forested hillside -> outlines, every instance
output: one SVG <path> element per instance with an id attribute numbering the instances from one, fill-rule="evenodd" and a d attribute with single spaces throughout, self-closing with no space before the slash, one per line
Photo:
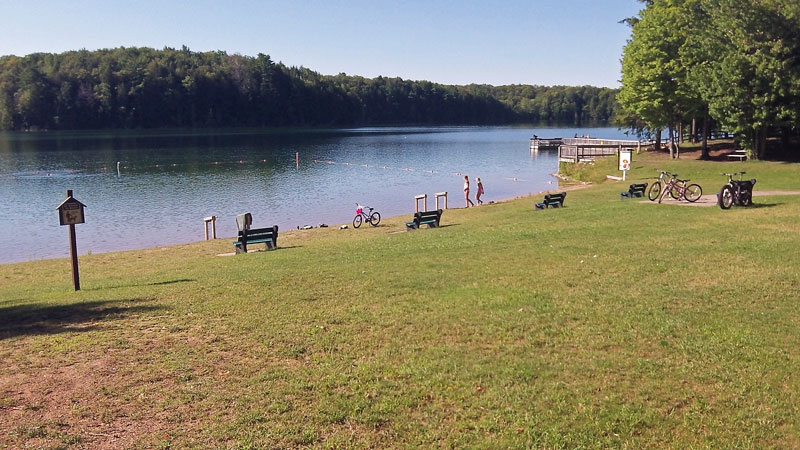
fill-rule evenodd
<path id="1" fill-rule="evenodd" d="M 194 52 L 184 47 L 180 49 L 121 48 L 92 51 L 81 50 L 55 54 L 38 53 L 22 57 L 0 56 L 0 130 L 250 126 L 348 126 L 379 125 L 498 124 L 546 121 L 568 123 L 611 120 L 614 111 L 616 90 L 586 86 L 581 87 L 516 85 L 495 87 L 487 85 L 450 86 L 429 82 L 380 77 L 372 79 L 347 75 L 325 76 L 305 68 L 288 67 L 263 54 L 253 57 L 223 52 Z"/>

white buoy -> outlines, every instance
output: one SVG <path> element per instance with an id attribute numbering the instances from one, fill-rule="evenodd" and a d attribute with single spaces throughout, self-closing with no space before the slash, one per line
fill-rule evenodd
<path id="1" fill-rule="evenodd" d="M 116 165 L 117 167 L 118 176 L 120 176 L 120 162 L 118 161 Z"/>

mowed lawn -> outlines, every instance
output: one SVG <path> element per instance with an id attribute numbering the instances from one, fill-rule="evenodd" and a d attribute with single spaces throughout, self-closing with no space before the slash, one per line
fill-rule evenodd
<path id="1" fill-rule="evenodd" d="M 800 195 L 759 195 L 751 208 L 691 207 L 618 199 L 628 183 L 655 176 L 659 166 L 699 182 L 712 195 L 726 181 L 718 173 L 744 169 L 758 180 L 756 190 L 800 190 L 800 165 L 768 162 L 729 163 L 636 156 L 628 182 L 607 182 L 568 192 L 564 209 L 534 211 L 538 196 L 474 208 L 445 211 L 442 228 L 403 232 L 406 217 L 386 218 L 378 228 L 294 230 L 280 234 L 278 251 L 218 257 L 233 250 L 230 239 L 146 250 L 81 256 L 82 292 L 73 292 L 67 259 L 0 265 L 0 446 L 47 448 L 272 448 L 308 446 L 326 448 L 470 448 L 730 448 L 800 448 Z M 588 169 L 617 175 L 608 161 Z"/>

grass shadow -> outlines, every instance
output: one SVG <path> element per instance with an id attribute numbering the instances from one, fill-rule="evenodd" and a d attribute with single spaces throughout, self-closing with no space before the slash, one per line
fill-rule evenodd
<path id="1" fill-rule="evenodd" d="M 59 305 L 26 304 L 0 308 L 0 341 L 14 337 L 25 335 L 45 335 L 69 332 L 81 332 L 90 331 L 98 328 L 98 322 L 114 320 L 118 320 L 130 314 L 154 311 L 164 309 L 164 306 L 152 305 L 125 306 L 124 304 L 135 302 L 147 301 L 146 299 L 136 298 L 121 300 L 102 300 Z"/>
<path id="2" fill-rule="evenodd" d="M 87 288 L 83 288 L 83 290 L 88 291 L 92 291 L 112 289 L 127 288 L 131 287 L 154 286 L 158 286 L 169 285 L 179 283 L 194 282 L 198 280 L 192 279 L 183 278 L 185 279 L 180 279 L 163 281 L 159 282 L 143 283 L 129 284 L 113 286 L 103 286 Z"/>
<path id="3" fill-rule="evenodd" d="M 181 283 L 190 283 L 198 280 L 192 278 L 182 278 L 177 280 L 157 281 L 150 283 L 143 283 L 125 284 L 117 286 L 101 286 L 97 287 L 83 288 L 84 291 L 103 291 L 109 289 L 115 289 L 135 287 L 148 286 L 164 286 L 172 284 Z"/>

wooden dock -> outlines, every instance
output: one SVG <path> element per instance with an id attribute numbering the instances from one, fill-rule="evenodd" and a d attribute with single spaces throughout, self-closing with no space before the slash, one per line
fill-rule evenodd
<path id="1" fill-rule="evenodd" d="M 559 146 L 563 143 L 563 138 L 541 138 L 535 137 L 530 139 L 530 151 L 535 154 L 542 150 L 558 150 Z"/>
<path id="2" fill-rule="evenodd" d="M 620 140 L 588 138 L 568 138 L 563 140 L 563 143 L 558 147 L 559 155 L 558 153 L 559 161 L 571 162 L 592 161 L 597 158 L 617 156 L 621 149 L 631 149 L 638 151 L 644 146 L 652 145 L 650 142 L 643 142 L 636 140 Z"/>

